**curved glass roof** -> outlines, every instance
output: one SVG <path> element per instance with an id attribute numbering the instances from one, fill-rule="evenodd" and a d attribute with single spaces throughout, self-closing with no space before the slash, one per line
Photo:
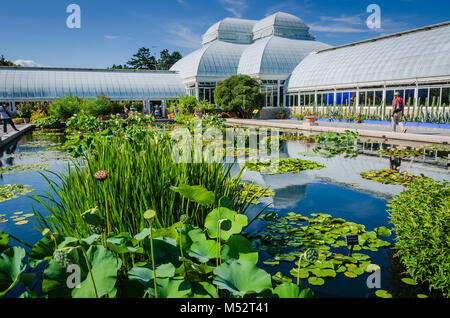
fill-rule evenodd
<path id="1" fill-rule="evenodd" d="M 214 41 L 195 51 L 179 61 L 171 68 L 171 71 L 178 71 L 181 77 L 185 79 L 198 76 L 227 77 L 236 74 L 238 67 L 240 58 L 243 52 L 249 45 L 233 43 L 222 41 Z"/>
<path id="2" fill-rule="evenodd" d="M 253 38 L 255 40 L 269 36 L 273 35 L 280 36 L 297 39 L 313 40 L 315 38 L 309 34 L 309 27 L 299 18 L 293 15 L 286 13 L 278 12 L 274 14 L 263 19 L 259 21 L 254 25 L 253 32 L 254 35 Z"/>
<path id="3" fill-rule="evenodd" d="M 251 75 L 262 74 L 290 74 L 300 62 L 311 52 L 329 48 L 330 46 L 324 43 L 310 40 L 298 40 L 275 36 L 271 36 L 257 41 L 246 48 L 241 57 L 238 70 L 239 74 Z"/>
<path id="4" fill-rule="evenodd" d="M 174 98 L 185 94 L 185 88 L 179 75 L 174 73 L 166 72 L 126 71 L 93 70 L 73 69 L 18 68 L 17 68 L 0 68 L 0 99 L 15 99 L 19 100 L 28 99 L 52 99 L 67 96 L 77 96 L 81 98 L 96 97 L 102 93 L 112 99 L 159 99 Z"/>
<path id="5" fill-rule="evenodd" d="M 216 40 L 228 41 L 238 43 L 251 43 L 253 38 L 253 27 L 257 21 L 251 20 L 240 19 L 232 18 L 226 18 L 223 20 L 218 22 L 209 28 L 203 36 L 203 43 L 201 44 L 206 44 Z"/>
<path id="6" fill-rule="evenodd" d="M 448 76 L 450 72 L 450 21 L 442 24 L 396 34 L 325 50 L 311 54 L 302 61 L 293 72 L 288 85 L 289 90 L 296 89 L 338 85 L 343 86 L 354 86 L 358 83 L 422 78 L 440 76 Z"/>

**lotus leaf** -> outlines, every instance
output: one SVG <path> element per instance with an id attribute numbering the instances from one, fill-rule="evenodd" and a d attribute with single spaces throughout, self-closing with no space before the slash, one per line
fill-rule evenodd
<path id="1" fill-rule="evenodd" d="M 278 295 L 279 298 L 310 298 L 314 296 L 314 294 L 311 289 L 307 288 L 302 288 L 292 283 L 285 283 L 276 287 L 273 291 L 274 294 Z"/>
<path id="2" fill-rule="evenodd" d="M 222 248 L 221 256 L 223 260 L 228 261 L 236 260 L 243 261 L 250 261 L 257 265 L 258 259 L 258 253 L 252 246 L 251 242 L 244 237 L 239 235 L 233 235 L 228 241 Z"/>
<path id="3" fill-rule="evenodd" d="M 240 214 L 227 208 L 221 208 L 215 208 L 212 212 L 208 214 L 205 220 L 205 227 L 210 238 L 217 238 L 218 234 L 217 229 L 219 221 L 227 219 L 227 220 L 231 221 L 231 226 L 230 230 L 221 230 L 220 236 L 222 240 L 227 241 L 231 235 L 240 233 L 243 227 L 248 224 L 247 216 Z"/>
<path id="4" fill-rule="evenodd" d="M 14 287 L 20 280 L 20 275 L 26 270 L 26 265 L 23 261 L 26 253 L 24 249 L 20 247 L 11 247 L 0 253 L 0 297 L 4 295 Z"/>
<path id="5" fill-rule="evenodd" d="M 197 259 L 202 263 L 206 263 L 207 262 L 211 259 L 216 257 L 217 249 L 217 241 L 213 240 L 198 240 L 200 241 L 195 241 L 191 246 L 189 252 L 189 256 L 193 257 Z"/>
<path id="6" fill-rule="evenodd" d="M 193 186 L 187 185 L 180 185 L 177 187 L 172 186 L 171 189 L 191 201 L 198 203 L 198 204 L 206 206 L 214 204 L 215 200 L 215 195 L 213 191 L 208 191 L 205 187 L 198 185 Z"/>
<path id="7" fill-rule="evenodd" d="M 270 274 L 261 269 L 257 268 L 256 265 L 251 262 L 232 261 L 232 262 L 222 264 L 214 270 L 215 277 L 213 282 L 221 289 L 226 289 L 234 295 L 243 296 L 247 294 L 258 293 L 266 289 L 270 289 L 272 286 Z"/>
<path id="8" fill-rule="evenodd" d="M 115 255 L 102 246 L 91 246 L 87 252 L 87 257 L 90 264 L 92 274 L 95 279 L 95 286 L 99 297 L 100 297 L 114 293 L 117 279 L 117 274 L 122 264 L 122 261 L 114 256 Z M 74 288 L 72 291 L 72 297 L 77 298 L 95 298 L 96 295 L 94 290 L 93 283 L 89 274 L 85 272 L 85 278 L 81 282 L 79 288 Z"/>

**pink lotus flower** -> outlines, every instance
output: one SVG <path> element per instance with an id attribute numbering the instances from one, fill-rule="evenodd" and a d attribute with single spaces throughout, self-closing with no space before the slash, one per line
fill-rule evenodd
<path id="1" fill-rule="evenodd" d="M 174 131 L 178 131 L 179 127 L 178 129 L 178 126 L 175 126 L 174 129 Z"/>

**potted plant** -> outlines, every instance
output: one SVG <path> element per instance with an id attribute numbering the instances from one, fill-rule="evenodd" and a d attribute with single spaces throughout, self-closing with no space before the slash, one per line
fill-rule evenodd
<path id="1" fill-rule="evenodd" d="M 276 117 L 278 119 L 285 119 L 286 117 L 286 113 L 285 115 L 284 111 L 282 107 L 277 114 Z"/>
<path id="2" fill-rule="evenodd" d="M 361 123 L 366 119 L 364 115 L 360 114 L 354 119 L 356 121 L 354 122 Z"/>
<path id="3" fill-rule="evenodd" d="M 317 118 L 315 113 L 311 111 L 307 111 L 305 114 L 305 117 L 304 117 L 306 121 L 306 123 L 312 124 L 315 123 L 315 122 Z"/>
<path id="4" fill-rule="evenodd" d="M 203 118 L 203 110 L 200 108 L 196 108 L 194 112 L 195 119 L 196 118 L 201 118 L 199 119 Z"/>
<path id="5" fill-rule="evenodd" d="M 30 119 L 34 108 L 33 104 L 30 102 L 23 102 L 23 103 L 17 106 L 16 109 L 17 112 L 20 117 L 23 118 L 25 124 L 26 123 L 30 123 Z"/>

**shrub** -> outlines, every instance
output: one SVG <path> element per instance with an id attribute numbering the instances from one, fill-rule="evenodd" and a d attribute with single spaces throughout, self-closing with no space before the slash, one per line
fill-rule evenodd
<path id="1" fill-rule="evenodd" d="M 186 114 L 192 114 L 197 106 L 197 99 L 193 96 L 185 95 L 180 97 L 179 96 L 177 103 L 179 113 Z"/>
<path id="2" fill-rule="evenodd" d="M 103 129 L 103 124 L 102 122 L 97 120 L 94 116 L 85 115 L 81 115 L 73 116 L 66 121 L 67 128 L 70 129 L 81 132 L 94 132 Z"/>
<path id="3" fill-rule="evenodd" d="M 259 92 L 259 86 L 258 81 L 246 75 L 234 75 L 219 84 L 214 91 L 215 100 L 223 111 L 230 111 L 235 112 L 245 117 L 249 117 L 252 112 L 256 109 L 260 109 L 263 105 L 264 101 L 264 95 Z"/>
<path id="4" fill-rule="evenodd" d="M 53 116 L 60 120 L 66 120 L 71 117 L 75 114 L 79 113 L 81 109 L 81 104 L 79 99 L 75 96 L 71 96 L 69 97 L 61 98 L 54 101 L 50 104 L 48 111 L 49 115 Z"/>
<path id="5" fill-rule="evenodd" d="M 40 110 L 37 110 L 32 112 L 31 117 L 30 119 L 31 123 L 35 123 L 38 120 L 47 117 L 47 116 L 44 111 Z"/>
<path id="6" fill-rule="evenodd" d="M 61 127 L 61 124 L 57 118 L 53 116 L 46 116 L 35 120 L 34 123 L 35 124 L 37 128 L 46 129 L 56 129 Z"/>
<path id="7" fill-rule="evenodd" d="M 23 102 L 15 108 L 18 114 L 21 118 L 30 118 L 34 109 L 34 105 L 32 102 L 26 101 L 27 102 Z"/>
<path id="8" fill-rule="evenodd" d="M 122 112 L 122 109 L 118 103 L 114 103 L 108 98 L 103 94 L 95 98 L 87 98 L 82 100 L 81 106 L 83 114 L 84 114 L 96 117 L 105 116 Z"/>
<path id="9" fill-rule="evenodd" d="M 446 297 L 450 297 L 450 251 L 449 247 L 450 237 L 450 187 L 448 181 L 438 182 L 428 178 L 417 178 L 410 186 L 409 190 L 403 192 L 395 197 L 388 205 L 390 209 L 392 223 L 394 224 L 397 235 L 396 246 L 398 256 L 410 275 L 417 281 L 429 284 L 430 288 L 442 291 Z"/>
<path id="10" fill-rule="evenodd" d="M 205 100 L 201 100 L 198 104 L 198 108 L 206 112 L 210 112 L 214 110 L 215 110 L 215 105 L 210 103 L 209 102 Z"/>

